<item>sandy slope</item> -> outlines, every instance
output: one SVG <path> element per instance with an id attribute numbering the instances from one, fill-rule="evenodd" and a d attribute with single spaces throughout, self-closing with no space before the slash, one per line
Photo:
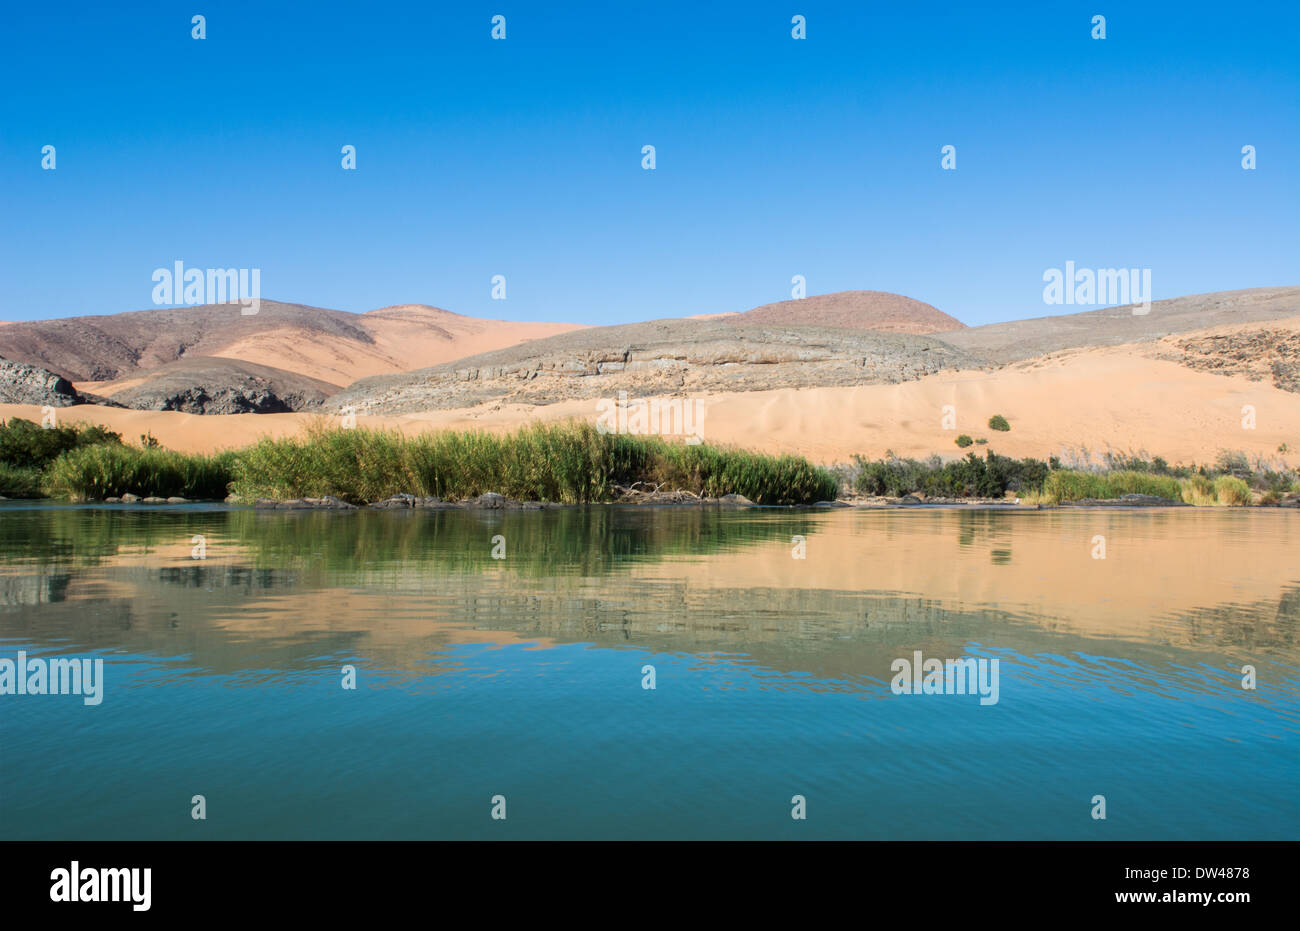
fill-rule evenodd
<path id="1" fill-rule="evenodd" d="M 959 431 L 990 439 L 989 448 L 1008 455 L 1041 457 L 1084 445 L 1096 455 L 1106 449 L 1143 450 L 1175 462 L 1209 462 L 1223 449 L 1275 457 L 1280 443 L 1300 452 L 1300 396 L 1240 375 L 1227 376 L 1194 370 L 1156 357 L 1159 343 L 1068 351 L 997 370 L 943 373 L 903 384 L 776 390 L 704 396 L 703 436 L 709 441 L 773 452 L 794 452 L 823 463 L 844 462 L 858 453 L 875 458 L 890 448 L 900 455 L 959 454 L 953 440 Z M 131 441 L 149 431 L 166 446 L 184 450 L 205 450 L 242 445 L 261 435 L 290 435 L 312 418 L 307 414 L 203 416 L 81 406 L 58 411 L 61 421 L 105 422 Z M 596 418 L 597 412 L 590 399 L 532 408 L 501 404 L 387 417 L 360 417 L 360 424 L 397 426 L 409 432 L 440 427 L 510 428 L 532 419 Z M 0 404 L 0 416 L 39 419 L 38 407 Z M 995 433 L 985 427 L 989 416 L 1001 413 L 1013 424 L 1011 433 Z M 942 429 L 943 406 L 955 406 L 957 431 Z M 1256 430 L 1242 428 L 1242 407 L 1255 407 Z"/>
<path id="2" fill-rule="evenodd" d="M 324 380 L 343 387 L 362 377 L 417 369 L 582 328 L 575 324 L 498 321 L 466 317 L 418 304 L 380 309 L 359 316 L 359 322 L 374 341 L 369 345 L 327 334 L 309 339 L 296 331 L 266 330 L 227 345 L 214 355 L 272 366 Z"/>

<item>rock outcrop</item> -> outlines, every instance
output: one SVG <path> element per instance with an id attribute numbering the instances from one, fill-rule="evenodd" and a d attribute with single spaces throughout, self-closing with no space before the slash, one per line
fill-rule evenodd
<path id="1" fill-rule="evenodd" d="M 978 367 L 980 361 L 934 337 L 841 328 L 745 326 L 722 321 L 668 320 L 582 330 L 407 373 L 364 378 L 327 400 L 323 409 L 334 412 L 350 405 L 359 413 L 392 413 L 469 407 L 489 402 L 542 405 L 575 399 L 615 398 L 621 390 L 633 397 L 900 382 L 914 380 L 947 369 Z"/>
<path id="2" fill-rule="evenodd" d="M 131 379 L 121 384 L 108 383 L 99 387 L 115 402 L 133 409 L 221 415 L 248 413 L 278 413 L 315 409 L 327 397 L 337 390 L 336 386 L 287 371 L 261 365 L 214 357 L 193 357 L 164 365 L 142 377 Z"/>
<path id="3" fill-rule="evenodd" d="M 1172 351 L 1161 353 L 1158 357 L 1180 363 L 1192 369 L 1226 375 L 1241 375 L 1256 381 L 1266 381 L 1283 390 L 1300 393 L 1300 330 L 1261 328 L 1237 332 L 1176 340 L 1172 342 Z"/>
<path id="4" fill-rule="evenodd" d="M 83 399 L 69 381 L 44 369 L 25 363 L 0 359 L 0 403 L 26 404 L 57 407 L 64 407 L 84 403 Z"/>

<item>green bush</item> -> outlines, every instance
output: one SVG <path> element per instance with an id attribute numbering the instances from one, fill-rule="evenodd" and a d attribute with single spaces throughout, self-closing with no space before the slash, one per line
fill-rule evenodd
<path id="1" fill-rule="evenodd" d="M 16 418 L 0 424 L 0 463 L 21 468 L 43 468 L 66 451 L 102 444 L 120 445 L 121 436 L 102 426 L 91 426 L 78 424 L 46 428 L 29 420 Z"/>
<path id="2" fill-rule="evenodd" d="M 974 452 L 968 453 L 965 458 L 945 463 L 936 455 L 925 461 L 895 457 L 874 461 L 857 458 L 858 474 L 853 487 L 865 495 L 896 497 L 917 493 L 940 497 L 1002 497 L 1008 492 L 1030 492 L 1041 488 L 1049 473 L 1047 463 L 1033 459 L 1017 460 L 987 451 L 983 460 Z"/>
<path id="3" fill-rule="evenodd" d="M 1003 432 L 1008 432 L 1011 428 L 1009 423 L 1003 415 L 997 414 L 990 418 L 988 422 L 988 427 L 993 430 Z"/>
<path id="4" fill-rule="evenodd" d="M 968 434 L 960 434 L 955 440 L 955 444 L 960 448 L 965 448 L 971 446 L 974 441 Z"/>

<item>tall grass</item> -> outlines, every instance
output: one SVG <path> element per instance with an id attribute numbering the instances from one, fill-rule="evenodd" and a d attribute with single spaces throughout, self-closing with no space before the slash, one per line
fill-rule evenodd
<path id="1" fill-rule="evenodd" d="M 1196 473 L 1185 478 L 1134 471 L 1099 473 L 1068 470 L 1053 470 L 1044 484 L 1042 500 L 1054 503 L 1087 499 L 1113 499 L 1128 494 L 1146 494 L 1199 506 L 1248 506 L 1252 499 L 1250 487 L 1243 479 L 1227 475 L 1213 479 Z"/>
<path id="2" fill-rule="evenodd" d="M 73 449 L 64 453 L 47 466 L 43 474 L 43 489 L 49 496 L 75 500 L 96 500 L 128 494 L 143 496 L 179 496 L 194 499 L 224 499 L 236 453 L 224 452 L 213 456 L 188 454 L 157 448 L 142 448 L 116 444 L 104 444 Z"/>
<path id="3" fill-rule="evenodd" d="M 0 496 L 8 498 L 35 498 L 40 496 L 40 471 L 34 468 L 13 465 L 0 461 Z"/>
<path id="4" fill-rule="evenodd" d="M 1231 506 L 1244 506 L 1251 503 L 1251 491 L 1249 485 L 1241 478 L 1226 475 L 1216 478 L 1214 485 L 1216 499 L 1220 505 Z"/>
<path id="5" fill-rule="evenodd" d="M 335 496 L 354 502 L 373 502 L 401 492 L 459 501 L 493 491 L 515 499 L 575 503 L 610 500 L 616 484 L 640 482 L 712 497 L 736 492 L 760 504 L 796 504 L 836 497 L 838 486 L 834 475 L 796 456 L 775 457 L 709 446 L 671 443 L 659 438 L 599 433 L 591 424 L 575 422 L 550 425 L 534 424 L 502 436 L 475 431 L 439 431 L 408 437 L 394 430 L 361 429 L 341 430 L 316 422 L 300 436 L 264 440 L 235 454 L 232 492 L 245 499 Z"/>
<path id="6" fill-rule="evenodd" d="M 1127 494 L 1145 494 L 1177 501 L 1182 499 L 1182 489 L 1177 478 L 1133 471 L 1122 471 L 1106 473 L 1096 473 L 1062 469 L 1049 472 L 1043 487 L 1043 497 L 1051 502 L 1072 501 L 1087 499 L 1115 499 Z"/>

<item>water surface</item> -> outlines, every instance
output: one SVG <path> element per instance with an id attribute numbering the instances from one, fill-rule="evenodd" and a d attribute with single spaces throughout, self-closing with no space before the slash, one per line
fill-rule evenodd
<path id="1" fill-rule="evenodd" d="M 954 510 L 824 511 L 589 508 L 535 512 L 259 512 L 218 507 L 36 506 L 0 505 L 0 655 L 102 657 L 105 698 L 90 708 L 77 696 L 0 695 L 0 838 L 537 838 L 1300 839 L 1300 515 L 1276 510 Z M 927 657 L 999 659 L 999 702 L 983 706 L 976 695 L 894 695 L 890 664 L 919 650 Z M 207 820 L 191 819 L 192 796 L 206 797 Z M 807 820 L 791 819 L 793 796 L 806 798 Z M 1256 667 L 1257 689 L 1242 689 L 1242 666 Z M 1106 796 L 1106 820 L 1091 817 L 1095 795 Z M 496 795 L 506 798 L 506 820 L 490 817 Z M 344 666 L 356 668 L 356 689 L 342 688 Z M 643 689 L 644 666 L 654 666 L 656 688 Z"/>

